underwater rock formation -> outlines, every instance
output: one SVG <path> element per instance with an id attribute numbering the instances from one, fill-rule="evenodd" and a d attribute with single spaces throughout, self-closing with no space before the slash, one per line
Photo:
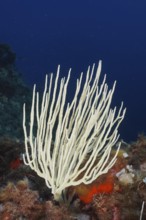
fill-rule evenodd
<path id="1" fill-rule="evenodd" d="M 12 52 L 9 46 L 5 44 L 0 44 L 0 136 L 3 137 L 23 138 L 22 125 L 22 107 L 23 103 L 27 100 L 29 102 L 31 96 L 30 91 L 30 90 L 24 83 L 20 75 L 16 70 L 14 64 L 13 66 L 15 59 L 16 55 Z"/>
<path id="2" fill-rule="evenodd" d="M 8 65 L 13 65 L 15 63 L 16 55 L 11 49 L 9 45 L 7 44 L 0 44 L 0 68 L 4 67 L 3 68 L 10 66 Z"/>

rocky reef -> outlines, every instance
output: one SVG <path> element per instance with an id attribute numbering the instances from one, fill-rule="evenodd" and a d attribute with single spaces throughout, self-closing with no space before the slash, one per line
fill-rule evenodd
<path id="1" fill-rule="evenodd" d="M 51 191 L 46 185 L 44 179 L 38 177 L 36 173 L 23 163 L 22 156 L 24 149 L 22 122 L 22 111 L 23 103 L 28 102 L 27 106 L 31 106 L 31 96 L 32 92 L 25 84 L 15 66 L 16 55 L 7 44 L 0 44 L 0 219 L 3 220 L 138 220 L 142 215 L 142 219 L 146 219 L 146 208 L 145 204 L 146 200 L 146 138 L 144 134 L 139 135 L 136 141 L 131 143 L 125 143 L 123 140 L 115 165 L 111 168 L 107 174 L 102 175 L 89 185 L 81 184 L 67 189 L 66 201 L 60 204 L 54 201 Z M 114 155 L 114 149 L 112 153 Z"/>
<path id="2" fill-rule="evenodd" d="M 8 45 L 4 44 L 0 44 L 0 137 L 8 137 L 21 139 L 23 138 L 22 123 L 22 111 L 23 103 L 27 101 L 29 104 L 31 97 L 30 88 L 26 86 L 22 80 L 20 73 L 16 70 L 15 65 L 15 60 L 16 56 L 14 52 L 12 52 L 12 51 Z"/>

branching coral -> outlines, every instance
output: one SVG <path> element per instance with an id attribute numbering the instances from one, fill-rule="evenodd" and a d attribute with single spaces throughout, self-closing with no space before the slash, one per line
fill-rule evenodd
<path id="1" fill-rule="evenodd" d="M 25 104 L 24 103 L 23 121 L 23 125 L 25 140 L 25 150 L 26 154 L 23 156 L 25 164 L 29 165 L 32 169 L 36 171 L 39 176 L 45 179 L 47 185 L 52 191 L 56 200 L 62 200 L 63 196 L 62 195 L 67 187 L 78 185 L 82 183 L 89 184 L 102 174 L 107 173 L 109 169 L 113 166 L 116 160 L 119 147 L 113 158 L 110 158 L 111 150 L 116 143 L 119 137 L 118 132 L 118 128 L 125 115 L 125 110 L 122 103 L 119 110 L 110 108 L 112 99 L 114 93 L 116 82 L 114 84 L 111 90 L 108 90 L 108 86 L 106 83 L 106 75 L 104 78 L 100 86 L 99 81 L 101 70 L 101 61 L 100 61 L 96 72 L 94 64 L 92 68 L 89 67 L 87 73 L 84 85 L 82 83 L 83 73 L 77 81 L 75 94 L 71 103 L 66 104 L 67 89 L 70 77 L 70 70 L 66 79 L 62 78 L 59 86 L 59 77 L 60 67 L 58 68 L 53 89 L 53 74 L 51 74 L 49 88 L 47 88 L 48 78 L 47 76 L 41 106 L 41 110 L 39 104 L 39 95 L 36 91 L 36 87 L 34 86 L 30 119 L 30 129 L 27 133 L 26 122 Z M 36 119 L 37 125 L 37 131 L 35 132 L 34 125 Z"/>

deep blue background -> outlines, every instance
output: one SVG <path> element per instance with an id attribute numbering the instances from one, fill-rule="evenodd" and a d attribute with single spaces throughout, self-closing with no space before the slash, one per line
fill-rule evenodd
<path id="1" fill-rule="evenodd" d="M 66 75 L 68 68 L 73 67 L 72 78 L 70 82 L 69 96 L 71 95 L 76 79 L 81 71 L 85 71 L 88 65 L 101 59 L 103 60 L 103 73 L 107 72 L 108 82 L 111 86 L 114 80 L 118 81 L 115 93 L 114 104 L 119 105 L 122 100 L 127 108 L 127 112 L 126 117 L 120 129 L 121 137 L 127 141 L 135 141 L 139 132 L 146 132 L 146 0 L 76 0 L 72 1 L 54 0 L 1 0 L 0 5 L 0 43 L 9 43 L 17 55 L 17 68 L 21 72 L 26 83 L 32 86 L 33 83 L 37 83 L 40 89 L 43 85 L 45 74 L 56 71 L 57 65 L 61 64 L 62 76 Z"/>

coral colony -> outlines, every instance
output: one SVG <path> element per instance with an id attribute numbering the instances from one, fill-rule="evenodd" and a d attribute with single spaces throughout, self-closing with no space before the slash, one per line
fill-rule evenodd
<path id="1" fill-rule="evenodd" d="M 71 103 L 67 103 L 66 99 L 68 91 L 68 86 L 71 73 L 70 69 L 67 78 L 62 78 L 60 82 L 59 78 L 60 66 L 58 67 L 55 79 L 53 79 L 53 74 L 51 74 L 48 86 L 48 76 L 46 76 L 45 86 L 43 94 L 42 101 L 40 101 L 38 92 L 36 92 L 36 87 L 34 85 L 30 118 L 30 128 L 28 132 L 26 122 L 26 114 L 25 105 L 24 103 L 23 116 L 23 125 L 25 140 L 25 154 L 23 155 L 24 163 L 30 166 L 40 177 L 44 178 L 47 186 L 52 190 L 55 200 L 62 201 L 66 196 L 66 190 L 68 187 L 77 186 L 81 184 L 90 184 L 103 174 L 106 174 L 115 163 L 116 161 L 120 146 L 119 143 L 114 155 L 111 155 L 111 151 L 116 144 L 119 138 L 118 129 L 120 124 L 124 118 L 126 109 L 123 109 L 123 102 L 118 111 L 116 107 L 113 109 L 110 107 L 115 89 L 116 82 L 114 82 L 113 87 L 109 90 L 106 81 L 106 75 L 104 76 L 103 81 L 99 84 L 102 63 L 100 60 L 99 62 L 97 70 L 94 65 L 88 68 L 84 84 L 82 83 L 83 74 L 82 72 L 79 79 L 77 79 L 76 88 L 73 99 Z M 107 187 L 107 184 L 103 185 L 99 185 L 96 189 L 92 186 L 91 191 L 95 192 L 107 190 L 112 191 L 110 182 Z"/>
<path id="2" fill-rule="evenodd" d="M 101 60 L 96 72 L 95 66 L 89 67 L 86 76 L 81 75 L 77 82 L 73 100 L 69 105 L 67 102 L 67 96 L 70 91 L 69 81 L 70 77 L 70 70 L 66 79 L 59 79 L 60 66 L 58 69 L 56 76 L 51 75 L 49 80 L 46 78 L 44 93 L 41 102 L 34 86 L 33 98 L 31 98 L 31 90 L 24 83 L 20 75 L 15 68 L 15 54 L 7 44 L 0 44 L 0 156 L 0 220 L 28 219 L 35 220 L 76 220 L 86 219 L 110 220 L 133 219 L 131 220 L 146 219 L 146 137 L 144 134 L 139 134 L 138 138 L 135 142 L 127 143 L 123 140 L 120 140 L 122 146 L 119 146 L 118 137 L 118 127 L 125 115 L 125 110 L 121 104 L 120 110 L 111 109 L 111 103 L 115 87 L 115 83 L 109 91 L 105 78 L 99 83 L 101 68 Z M 25 137 L 25 145 L 23 141 L 22 118 L 21 110 L 23 103 L 27 103 L 26 111 L 31 112 L 29 120 L 29 114 L 25 116 L 25 106 L 24 104 L 23 122 Z M 22 158 L 22 152 L 26 152 L 25 153 Z M 23 158 L 25 162 L 28 166 L 23 163 Z M 27 125 L 30 126 L 28 130 Z"/>

